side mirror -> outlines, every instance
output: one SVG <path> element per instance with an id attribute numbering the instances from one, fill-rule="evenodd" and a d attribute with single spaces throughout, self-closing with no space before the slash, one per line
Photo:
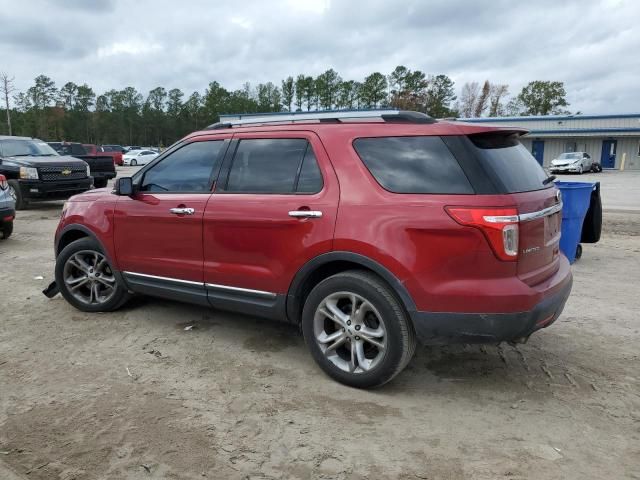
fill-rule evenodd
<path id="1" fill-rule="evenodd" d="M 134 191 L 132 179 L 131 177 L 122 177 L 117 180 L 115 187 L 115 193 L 120 196 L 129 196 L 133 195 Z"/>

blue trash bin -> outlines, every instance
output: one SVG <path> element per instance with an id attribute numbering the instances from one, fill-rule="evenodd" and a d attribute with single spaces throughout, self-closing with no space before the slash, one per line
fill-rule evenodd
<path id="1" fill-rule="evenodd" d="M 591 193 L 595 187 L 595 183 L 583 182 L 555 182 L 555 185 L 559 188 L 562 193 L 562 199 L 563 203 L 561 233 L 560 248 L 568 259 L 570 263 L 574 263 L 576 256 L 576 252 L 581 238 L 583 222 L 590 205 Z"/>

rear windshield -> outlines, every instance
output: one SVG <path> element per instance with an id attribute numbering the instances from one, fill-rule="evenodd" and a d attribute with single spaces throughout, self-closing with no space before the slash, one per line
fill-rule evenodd
<path id="1" fill-rule="evenodd" d="M 439 136 L 408 136 L 406 137 L 387 137 L 365 138 L 356 139 L 353 144 L 356 151 L 365 165 L 379 184 L 385 189 L 391 192 L 397 193 L 440 194 L 472 194 L 474 191 L 458 162 Z"/>
<path id="2" fill-rule="evenodd" d="M 528 150 L 520 143 L 518 134 L 480 134 L 468 136 L 475 146 L 479 158 L 497 178 L 503 185 L 506 193 L 514 193 L 538 190 L 553 187 L 553 182 L 543 183 L 548 176 L 540 165 Z"/>

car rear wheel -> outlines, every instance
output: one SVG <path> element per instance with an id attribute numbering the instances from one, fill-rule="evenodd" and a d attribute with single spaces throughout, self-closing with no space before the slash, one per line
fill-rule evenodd
<path id="1" fill-rule="evenodd" d="M 134 159 L 133 158 L 130 162 L 130 165 L 133 166 L 137 166 L 137 161 Z"/>
<path id="2" fill-rule="evenodd" d="M 28 203 L 24 197 L 20 188 L 18 180 L 8 180 L 8 192 L 10 196 L 11 196 L 15 203 L 15 209 L 18 210 L 25 208 Z"/>
<path id="3" fill-rule="evenodd" d="M 303 309 L 302 326 L 304 337 L 314 359 L 327 374 L 341 383 L 358 388 L 367 388 L 380 386 L 388 382 L 404 369 L 414 354 L 416 345 L 415 332 L 402 307 L 389 287 L 373 273 L 353 270 L 341 273 L 328 278 L 319 283 L 308 296 Z"/>
<path id="4" fill-rule="evenodd" d="M 118 308 L 128 300 L 129 295 L 121 279 L 112 268 L 102 249 L 96 241 L 90 238 L 84 238 L 71 243 L 65 247 L 56 259 L 55 274 L 56 282 L 63 297 L 71 304 L 79 310 L 88 312 L 111 311 Z"/>

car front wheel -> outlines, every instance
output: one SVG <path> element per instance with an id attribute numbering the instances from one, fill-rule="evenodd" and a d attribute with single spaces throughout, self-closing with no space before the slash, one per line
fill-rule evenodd
<path id="1" fill-rule="evenodd" d="M 137 166 L 137 161 L 134 159 L 133 158 L 130 162 L 130 165 L 133 166 Z"/>
<path id="2" fill-rule="evenodd" d="M 416 346 L 415 331 L 402 307 L 389 287 L 377 276 L 369 272 L 353 270 L 337 274 L 322 281 L 311 291 L 305 303 L 302 318 L 302 328 L 305 340 L 315 361 L 330 376 L 341 383 L 358 388 L 367 388 L 380 386 L 388 382 L 404 369 L 413 355 Z"/>
<path id="3" fill-rule="evenodd" d="M 119 276 L 115 273 L 101 248 L 97 242 L 90 238 L 84 238 L 73 242 L 64 248 L 56 259 L 55 276 L 60 292 L 67 301 L 79 310 L 88 312 L 111 311 L 120 307 L 130 297 Z"/>

